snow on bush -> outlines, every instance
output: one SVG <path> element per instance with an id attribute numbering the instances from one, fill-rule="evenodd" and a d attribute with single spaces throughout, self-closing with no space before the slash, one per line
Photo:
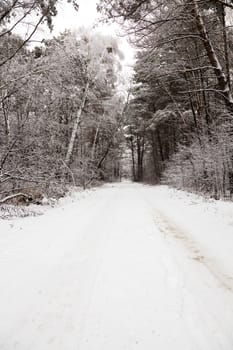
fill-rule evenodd
<path id="1" fill-rule="evenodd" d="M 1 205 L 0 208 L 0 219 L 6 219 L 17 218 L 22 217 L 20 218 L 31 216 L 36 216 L 41 215 L 44 213 L 42 211 L 36 210 L 36 208 L 22 206 L 6 205 Z"/>

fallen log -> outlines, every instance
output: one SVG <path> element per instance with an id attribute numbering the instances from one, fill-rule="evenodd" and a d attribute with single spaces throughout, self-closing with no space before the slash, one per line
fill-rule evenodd
<path id="1" fill-rule="evenodd" d="M 23 205 L 21 204 L 27 205 L 33 202 L 33 197 L 29 195 L 22 193 L 17 193 L 8 196 L 0 200 L 0 204 L 8 204 L 19 205 Z"/>

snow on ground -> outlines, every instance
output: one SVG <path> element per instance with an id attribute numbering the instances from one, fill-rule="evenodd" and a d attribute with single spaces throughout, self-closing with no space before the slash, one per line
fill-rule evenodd
<path id="1" fill-rule="evenodd" d="M 121 183 L 102 187 L 63 201 L 60 206 L 48 211 L 42 216 L 0 221 L 0 350 L 152 350 L 233 350 L 233 203 L 209 200 L 162 186 L 146 186 L 128 183 Z"/>
<path id="2" fill-rule="evenodd" d="M 219 271 L 220 277 L 224 283 L 229 284 L 229 289 L 233 288 L 233 202 L 218 201 L 201 197 L 196 195 L 173 189 L 169 189 L 165 186 L 159 187 L 149 187 L 146 192 L 146 199 L 155 212 L 155 216 L 160 223 L 160 228 L 168 229 L 169 233 L 173 233 L 175 237 L 181 239 L 186 246 L 188 246 L 196 259 L 200 259 L 207 264 L 210 262 L 212 267 L 215 262 L 215 273 L 218 274 L 217 266 L 224 271 Z M 208 257 L 208 261 L 204 260 Z"/>

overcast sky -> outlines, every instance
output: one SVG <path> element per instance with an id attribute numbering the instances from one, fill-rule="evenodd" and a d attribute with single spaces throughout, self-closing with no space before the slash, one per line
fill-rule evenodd
<path id="1" fill-rule="evenodd" d="M 59 15 L 55 18 L 54 22 L 55 28 L 54 26 L 55 31 L 59 31 L 67 28 L 77 28 L 81 26 L 91 26 L 97 20 L 98 16 L 96 9 L 96 0 L 78 0 L 79 7 L 79 11 L 75 11 L 72 4 L 67 4 L 67 0 L 63 0 L 59 8 Z"/>

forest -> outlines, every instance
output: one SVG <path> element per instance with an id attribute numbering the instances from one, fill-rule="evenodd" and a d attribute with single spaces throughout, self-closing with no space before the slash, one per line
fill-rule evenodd
<path id="1" fill-rule="evenodd" d="M 97 8 L 104 22 L 116 22 L 125 33 L 136 53 L 134 71 L 129 87 L 123 94 L 119 92 L 119 79 L 123 56 L 117 38 L 84 28 L 74 32 L 68 30 L 35 46 L 31 44 L 33 36 L 42 23 L 52 29 L 53 17 L 57 15 L 57 0 L 3 0 L 0 5 L 0 186 L 0 203 L 20 197 L 23 201 L 39 201 L 43 195 L 59 197 L 64 195 L 70 186 L 81 186 L 85 188 L 93 184 L 119 180 L 123 177 L 130 177 L 133 181 L 157 184 L 164 183 L 177 188 L 208 195 L 216 198 L 231 198 L 233 191 L 233 131 L 232 127 L 233 109 L 232 83 L 233 55 L 233 41 L 232 20 L 233 0 L 128 0 L 124 1 L 110 0 L 98 0 Z M 26 38 L 21 36 L 16 30 L 28 18 L 36 18 Z M 74 11 L 78 11 L 78 3 L 73 2 Z"/>

